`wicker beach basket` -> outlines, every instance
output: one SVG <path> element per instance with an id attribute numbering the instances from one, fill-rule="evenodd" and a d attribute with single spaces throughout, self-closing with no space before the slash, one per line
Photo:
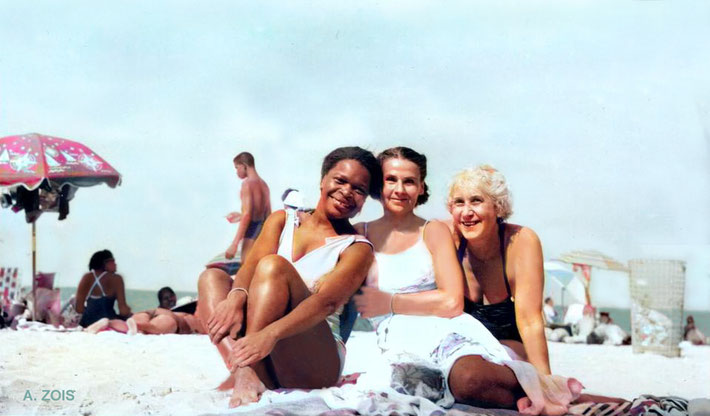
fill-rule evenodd
<path id="1" fill-rule="evenodd" d="M 632 343 L 633 353 L 652 352 L 671 357 L 676 357 L 680 356 L 679 342 L 682 341 L 682 322 L 685 282 L 685 262 L 677 260 L 663 260 L 635 259 L 629 261 L 630 275 Z"/>

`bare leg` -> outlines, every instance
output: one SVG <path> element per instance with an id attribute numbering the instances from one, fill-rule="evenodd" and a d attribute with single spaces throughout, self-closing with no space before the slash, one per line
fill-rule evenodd
<path id="1" fill-rule="evenodd" d="M 149 322 L 153 314 L 152 310 L 146 311 L 136 313 L 126 320 L 126 325 L 128 329 L 127 332 L 130 335 L 134 335 L 138 333 L 139 329 L 138 324 L 145 324 Z"/>
<path id="2" fill-rule="evenodd" d="M 279 341 L 270 355 L 273 364 L 276 380 L 281 387 L 320 388 L 336 384 L 339 374 L 340 363 L 336 343 L 328 325 L 325 321 L 305 332 Z M 279 256 L 273 255 L 264 258 L 260 261 L 250 288 L 250 297 L 247 316 L 247 333 L 256 332 L 287 314 L 311 294 L 296 270 L 288 261 Z"/>
<path id="3" fill-rule="evenodd" d="M 176 333 L 178 327 L 178 323 L 174 318 L 169 315 L 162 314 L 157 316 L 152 319 L 147 323 L 137 323 L 138 330 L 143 333 L 148 334 L 172 334 Z"/>
<path id="4" fill-rule="evenodd" d="M 104 329 L 108 327 L 109 323 L 109 319 L 107 318 L 102 318 L 85 328 L 85 331 L 95 334 Z"/>
<path id="5" fill-rule="evenodd" d="M 479 356 L 464 356 L 457 360 L 451 370 L 449 377 L 449 386 L 457 402 L 482 407 L 493 407 L 514 409 L 518 399 L 525 396 L 513 371 L 507 367 L 489 362 Z"/>
<path id="6" fill-rule="evenodd" d="M 280 387 L 319 388 L 333 385 L 338 380 L 340 363 L 334 338 L 327 323 L 323 322 L 305 332 L 279 341 L 269 356 L 242 373 L 234 373 L 238 386 L 242 377 L 253 382 L 246 385 L 247 390 L 235 388 L 230 404 L 235 406 L 253 401 L 259 396 L 253 393 L 261 388 L 253 379 L 253 375 L 258 374 L 260 379 L 269 385 L 269 380 L 264 378 L 265 373 Z M 259 331 L 269 324 L 281 318 L 309 296 L 310 292 L 295 269 L 288 261 L 277 255 L 265 256 L 259 263 L 250 286 L 247 313 L 247 334 Z M 256 370 L 252 374 L 249 370 Z"/>
<path id="7" fill-rule="evenodd" d="M 232 285 L 232 280 L 230 276 L 222 270 L 214 268 L 209 268 L 202 272 L 198 281 L 198 295 L 199 301 L 197 305 L 197 310 L 195 315 L 199 317 L 204 328 L 208 327 L 207 323 L 214 312 L 216 307 L 221 301 L 225 299 Z M 231 353 L 234 340 L 230 337 L 226 337 L 216 346 L 227 368 L 229 368 L 229 357 Z M 230 373 L 229 377 L 218 386 L 218 390 L 226 390 L 234 387 L 234 376 Z"/>
<path id="8" fill-rule="evenodd" d="M 253 246 L 255 241 L 254 239 L 246 238 L 245 237 L 242 241 L 241 252 L 240 257 L 243 264 L 246 260 L 249 252 Z"/>

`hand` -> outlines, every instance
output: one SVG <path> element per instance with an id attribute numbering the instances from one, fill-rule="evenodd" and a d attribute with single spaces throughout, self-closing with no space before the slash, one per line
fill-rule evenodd
<path id="1" fill-rule="evenodd" d="M 225 217 L 229 223 L 238 223 L 241 218 L 241 213 L 237 212 L 232 212 L 228 214 Z"/>
<path id="2" fill-rule="evenodd" d="M 230 356 L 230 370 L 234 372 L 237 368 L 249 366 L 259 361 L 271 353 L 277 341 L 276 336 L 266 328 L 256 332 L 245 336 L 241 338 L 234 343 L 233 350 Z"/>
<path id="3" fill-rule="evenodd" d="M 357 309 L 363 318 L 369 318 L 377 316 L 384 315 L 391 313 L 390 307 L 393 294 L 369 287 L 365 286 L 361 287 L 362 294 L 353 296 Z"/>
<path id="4" fill-rule="evenodd" d="M 230 259 L 234 258 L 234 257 L 236 254 L 238 246 L 238 244 L 236 244 L 232 243 L 228 248 L 226 252 L 225 253 L 225 258 Z"/>
<path id="5" fill-rule="evenodd" d="M 207 323 L 207 328 L 209 332 L 210 339 L 216 346 L 228 333 L 231 338 L 235 338 L 242 326 L 244 312 L 245 296 L 236 291 L 235 293 L 218 303 L 212 316 Z"/>

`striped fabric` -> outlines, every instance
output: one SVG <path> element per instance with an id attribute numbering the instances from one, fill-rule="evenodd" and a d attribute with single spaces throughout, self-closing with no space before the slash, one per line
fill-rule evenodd
<path id="1" fill-rule="evenodd" d="M 688 400 L 674 396 L 660 397 L 649 395 L 642 395 L 631 402 L 613 403 L 583 403 L 574 405 L 569 409 L 568 414 L 572 415 L 591 416 L 639 416 L 643 415 L 664 416 L 688 416 Z"/>
<path id="2" fill-rule="evenodd" d="M 19 295 L 18 272 L 18 268 L 11 268 L 0 268 L 0 309 L 5 310 L 9 310 L 12 305 L 12 303 Z"/>

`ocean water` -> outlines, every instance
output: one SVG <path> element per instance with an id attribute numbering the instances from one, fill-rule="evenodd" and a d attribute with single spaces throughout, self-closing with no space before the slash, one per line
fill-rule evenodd
<path id="1" fill-rule="evenodd" d="M 156 308 L 158 304 L 157 292 L 159 288 L 154 291 L 146 290 L 140 290 L 126 289 L 126 300 L 131 309 L 134 313 L 139 311 Z M 61 295 L 62 303 L 66 302 L 76 291 L 76 287 L 61 287 Z M 197 292 L 176 291 L 176 295 L 178 299 L 184 296 L 197 297 Z"/>
<path id="2" fill-rule="evenodd" d="M 126 295 L 127 301 L 133 312 L 156 308 L 158 306 L 157 291 L 140 290 L 126 289 Z M 631 327 L 631 314 L 629 309 L 613 308 L 598 308 L 598 311 L 602 311 L 609 312 L 610 317 L 621 327 L 626 331 L 630 333 Z M 683 326 L 687 315 L 693 315 L 696 325 L 706 336 L 710 334 L 710 311 L 699 311 L 685 310 L 683 314 Z M 61 297 L 63 303 L 75 293 L 76 287 L 61 287 Z M 367 321 L 358 319 L 354 329 L 357 330 L 371 330 L 371 327 Z M 177 299 L 185 296 L 197 297 L 197 292 L 176 291 Z M 556 306 L 558 312 L 562 317 L 562 307 Z"/>

